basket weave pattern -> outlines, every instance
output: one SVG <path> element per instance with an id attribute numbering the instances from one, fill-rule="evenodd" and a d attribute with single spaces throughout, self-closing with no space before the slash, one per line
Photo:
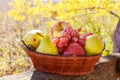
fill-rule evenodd
<path id="1" fill-rule="evenodd" d="M 93 72 L 94 71 L 94 67 L 97 62 L 101 56 L 101 53 L 100 55 L 84 57 L 82 57 L 78 56 L 80 57 L 75 56 L 77 57 L 69 56 L 70 57 L 62 56 L 55 56 L 49 55 L 39 54 L 35 52 L 31 51 L 26 48 L 23 49 L 26 51 L 26 52 L 30 57 L 32 61 L 34 68 L 40 71 L 49 73 L 60 74 L 65 75 L 78 76 L 85 75 Z"/>

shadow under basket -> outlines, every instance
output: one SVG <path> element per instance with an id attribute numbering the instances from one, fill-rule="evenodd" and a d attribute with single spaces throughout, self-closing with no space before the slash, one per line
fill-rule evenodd
<path id="1" fill-rule="evenodd" d="M 59 74 L 73 76 L 80 76 L 89 74 L 93 72 L 94 70 L 95 65 L 98 61 L 101 56 L 101 54 L 93 56 L 74 56 L 76 57 L 70 56 L 56 56 L 41 54 L 30 50 L 24 47 L 24 49 L 26 52 L 30 57 L 32 61 L 34 68 L 39 71 L 44 72 L 56 74 Z"/>

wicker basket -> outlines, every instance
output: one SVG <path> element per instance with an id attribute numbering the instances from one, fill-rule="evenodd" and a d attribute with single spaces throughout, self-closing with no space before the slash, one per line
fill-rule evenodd
<path id="1" fill-rule="evenodd" d="M 94 71 L 94 67 L 97 62 L 101 56 L 101 53 L 100 55 L 90 56 L 84 57 L 80 56 L 82 57 L 78 56 L 80 57 L 76 56 L 75 57 L 69 56 L 57 56 L 42 54 L 35 52 L 30 50 L 25 47 L 24 48 L 24 49 L 26 52 L 30 57 L 32 61 L 33 65 L 35 69 L 43 72 L 58 74 L 66 75 L 75 76 L 79 76 L 88 74 L 93 72 Z"/>
<path id="2" fill-rule="evenodd" d="M 60 74 L 64 75 L 77 76 L 85 75 L 93 72 L 94 70 L 95 65 L 101 56 L 101 54 L 93 56 L 58 56 L 38 53 L 30 50 L 24 46 L 24 49 L 26 52 L 30 57 L 32 61 L 34 68 L 40 71 L 49 73 Z M 53 34 L 56 29 L 56 27 L 62 26 L 66 27 L 70 27 L 71 26 L 70 24 L 63 21 L 61 21 L 57 23 L 53 26 L 52 32 L 51 30 L 52 37 L 55 35 Z"/>

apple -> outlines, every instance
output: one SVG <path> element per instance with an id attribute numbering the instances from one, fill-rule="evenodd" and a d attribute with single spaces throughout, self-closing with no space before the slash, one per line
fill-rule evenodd
<path id="1" fill-rule="evenodd" d="M 51 30 L 52 37 L 53 36 L 61 36 L 62 35 L 62 31 L 66 28 L 69 27 L 71 27 L 70 24 L 64 21 L 59 21 L 54 25 L 53 26 Z"/>
<path id="2" fill-rule="evenodd" d="M 34 50 L 37 48 L 40 42 L 42 37 L 43 37 L 43 35 L 42 31 L 38 30 L 32 30 L 28 32 L 23 38 L 23 40 L 27 47 Z"/>
<path id="3" fill-rule="evenodd" d="M 70 55 L 82 56 L 86 55 L 85 54 L 84 48 L 78 43 L 76 42 L 71 42 L 69 46 L 64 50 L 63 55 L 67 56 Z"/>
<path id="4" fill-rule="evenodd" d="M 89 35 L 91 36 L 87 36 L 86 39 L 84 48 L 86 52 L 87 55 L 94 55 L 99 54 L 103 51 L 104 47 L 104 43 L 100 37 L 96 35 Z"/>

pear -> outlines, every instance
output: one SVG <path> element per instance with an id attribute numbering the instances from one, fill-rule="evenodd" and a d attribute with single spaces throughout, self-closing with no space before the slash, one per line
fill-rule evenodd
<path id="1" fill-rule="evenodd" d="M 85 50 L 87 53 L 87 55 L 94 55 L 99 54 L 103 51 L 104 47 L 104 43 L 100 37 L 96 35 L 91 35 L 87 37 L 85 43 L 85 47 L 84 45 Z"/>
<path id="2" fill-rule="evenodd" d="M 44 35 L 41 30 L 30 30 L 23 38 L 23 40 L 27 47 L 32 50 L 35 50 L 38 46 L 41 40 L 41 39 Z"/>
<path id="3" fill-rule="evenodd" d="M 54 44 L 52 42 L 49 36 L 45 35 L 44 36 L 43 38 L 42 38 L 40 43 L 36 50 L 36 52 L 41 52 L 39 53 L 45 54 L 58 55 L 59 54 L 58 51 L 57 46 Z"/>

